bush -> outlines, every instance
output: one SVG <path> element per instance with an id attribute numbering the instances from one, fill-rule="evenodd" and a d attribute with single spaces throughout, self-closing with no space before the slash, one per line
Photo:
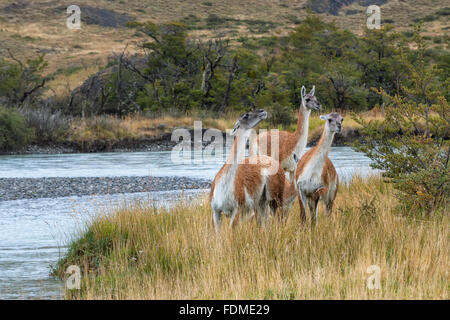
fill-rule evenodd
<path id="1" fill-rule="evenodd" d="M 416 32 L 415 38 L 418 48 L 416 61 L 412 63 L 404 61 L 409 75 L 409 80 L 405 81 L 402 86 L 403 95 L 390 95 L 382 90 L 376 90 L 386 103 L 386 115 L 384 121 L 374 121 L 368 122 L 359 117 L 355 118 L 358 123 L 362 125 L 363 140 L 355 144 L 357 149 L 366 153 L 374 162 L 373 167 L 384 171 L 383 175 L 388 178 L 399 192 L 398 195 L 403 213 L 418 215 L 441 211 L 448 212 L 450 189 L 450 172 L 449 168 L 450 148 L 449 132 L 450 116 L 450 110 L 447 100 L 441 93 L 436 68 L 425 64 L 424 59 L 425 47 L 423 38 L 419 34 L 420 26 Z"/>
<path id="2" fill-rule="evenodd" d="M 34 138 L 34 130 L 30 128 L 26 125 L 25 121 L 21 115 L 13 110 L 0 107 L 0 152 L 4 152 L 22 149 L 28 145 Z"/>
<path id="3" fill-rule="evenodd" d="M 44 54 L 34 59 L 29 59 L 26 61 L 19 61 L 11 55 L 12 62 L 4 59 L 0 57 L 0 102 L 8 107 L 25 105 L 35 102 L 41 95 L 46 88 L 45 86 L 48 79 L 42 76 L 42 72 L 46 68 L 47 63 L 44 59 Z"/>
<path id="4" fill-rule="evenodd" d="M 68 118 L 62 115 L 60 111 L 54 112 L 48 108 L 40 107 L 42 108 L 23 108 L 18 110 L 23 117 L 27 125 L 35 130 L 36 137 L 37 141 L 41 143 L 56 142 L 60 141 L 67 132 L 69 122 Z"/>
<path id="5" fill-rule="evenodd" d="M 444 159 L 445 154 L 437 154 L 432 158 L 430 159 L 428 168 L 414 172 L 408 175 L 403 175 L 399 178 L 397 183 L 398 189 L 409 196 L 403 198 L 403 211 L 407 212 L 412 208 L 418 209 L 421 212 L 429 212 L 436 208 L 448 208 L 449 204 L 450 184 L 448 169 L 446 166 L 448 159 Z"/>
<path id="6" fill-rule="evenodd" d="M 207 17 L 206 22 L 207 26 L 210 28 L 216 28 L 221 26 L 226 23 L 226 19 L 215 14 L 211 14 Z"/>
<path id="7" fill-rule="evenodd" d="M 445 7 L 443 8 L 442 8 L 437 11 L 436 12 L 437 15 L 442 16 L 449 16 L 450 14 L 450 7 Z"/>
<path id="8" fill-rule="evenodd" d="M 275 125 L 276 126 L 280 124 L 286 127 L 292 124 L 294 120 L 292 108 L 287 106 L 283 106 L 277 103 L 270 107 L 269 112 L 269 116 L 268 120 L 271 125 Z"/>

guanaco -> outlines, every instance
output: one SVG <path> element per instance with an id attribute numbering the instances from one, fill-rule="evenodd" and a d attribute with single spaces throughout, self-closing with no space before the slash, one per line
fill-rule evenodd
<path id="1" fill-rule="evenodd" d="M 213 221 L 216 231 L 220 229 L 222 213 L 231 218 L 230 226 L 234 227 L 238 217 L 244 212 L 254 212 L 258 219 L 267 219 L 268 213 L 268 206 L 270 198 L 268 181 L 269 177 L 275 173 L 279 176 L 284 173 L 280 167 L 278 162 L 267 156 L 253 156 L 245 159 L 245 148 L 252 129 L 261 121 L 267 118 L 267 113 L 263 110 L 249 111 L 238 118 L 231 134 L 235 136 L 232 148 L 226 162 L 218 172 L 212 184 L 210 194 L 210 201 L 213 213 Z"/>
<path id="2" fill-rule="evenodd" d="M 312 221 L 317 221 L 318 217 L 318 201 L 321 200 L 325 203 L 325 215 L 327 215 L 332 211 L 333 203 L 337 193 L 339 182 L 339 178 L 334 166 L 328 156 L 333 140 L 335 134 L 342 132 L 342 127 L 343 117 L 336 113 L 331 113 L 324 116 L 320 116 L 321 119 L 326 121 L 324 129 L 320 139 L 317 145 L 306 152 L 297 164 L 295 172 L 295 185 L 298 195 L 302 221 L 306 221 L 306 204 L 308 204 Z"/>
<path id="3" fill-rule="evenodd" d="M 294 172 L 296 167 L 296 163 L 293 158 L 294 152 L 300 158 L 307 144 L 309 121 L 311 110 L 320 110 L 321 105 L 315 96 L 315 85 L 308 95 L 304 86 L 301 87 L 301 103 L 299 108 L 297 126 L 295 132 L 291 133 L 287 131 L 282 131 L 278 132 L 278 140 L 274 139 L 271 132 L 265 132 L 260 134 L 251 142 L 249 152 L 251 155 L 260 154 L 266 154 L 279 161 L 283 169 L 288 173 L 290 181 L 294 182 Z M 272 144 L 278 144 L 278 146 L 273 147 Z"/>

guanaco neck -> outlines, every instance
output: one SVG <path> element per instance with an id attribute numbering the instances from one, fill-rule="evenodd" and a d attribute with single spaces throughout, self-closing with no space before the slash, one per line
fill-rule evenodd
<path id="1" fill-rule="evenodd" d="M 296 144 L 299 148 L 297 149 L 301 152 L 305 149 L 307 142 L 308 137 L 309 119 L 311 111 L 310 109 L 306 108 L 304 100 L 302 98 L 302 102 L 299 109 L 298 115 L 298 119 L 296 131 L 294 133 Z"/>
<path id="2" fill-rule="evenodd" d="M 226 176 L 229 181 L 233 181 L 235 176 L 238 165 L 241 163 L 245 156 L 246 143 L 249 138 L 250 134 L 250 130 L 246 130 L 239 128 L 234 138 L 233 144 L 229 154 L 225 163 L 230 165 L 226 170 Z"/>
<path id="3" fill-rule="evenodd" d="M 317 164 L 319 167 L 323 167 L 323 164 L 325 160 L 329 153 L 333 140 L 335 134 L 336 133 L 331 131 L 328 125 L 326 122 L 324 130 L 318 143 L 316 147 L 314 148 L 316 149 L 315 153 L 314 160 Z"/>

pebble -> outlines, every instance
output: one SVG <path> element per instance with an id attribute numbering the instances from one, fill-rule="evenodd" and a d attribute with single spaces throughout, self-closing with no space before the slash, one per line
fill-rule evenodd
<path id="1" fill-rule="evenodd" d="M 126 193 L 179 190 L 186 189 L 208 189 L 211 185 L 211 181 L 204 179 L 198 179 L 182 177 L 160 177 L 138 176 L 129 176 L 127 177 L 57 177 L 35 178 L 0 178 L 0 201 L 4 201 L 22 199 L 45 198 L 52 198 L 72 196 L 96 195 Z"/>

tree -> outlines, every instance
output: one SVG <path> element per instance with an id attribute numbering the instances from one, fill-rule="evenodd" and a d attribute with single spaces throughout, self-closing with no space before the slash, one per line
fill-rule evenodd
<path id="1" fill-rule="evenodd" d="M 384 91 L 391 95 L 400 94 L 400 83 L 405 79 L 406 75 L 405 71 L 406 67 L 399 53 L 408 51 L 399 34 L 394 32 L 391 24 L 378 29 L 366 29 L 365 33 L 361 39 L 361 48 L 354 56 L 358 68 L 362 71 L 361 80 L 367 88 L 383 88 Z M 369 104 L 382 104 L 382 97 L 373 92 L 369 92 Z"/>
<path id="2" fill-rule="evenodd" d="M 19 113 L 12 109 L 7 109 L 1 106 L 0 107 L 0 152 L 4 152 L 8 151 L 21 149 L 28 145 L 35 137 L 33 129 L 28 126 L 23 118 Z"/>
<path id="3" fill-rule="evenodd" d="M 367 122 L 360 117 L 354 117 L 363 127 L 362 132 L 363 140 L 355 144 L 356 149 L 365 152 L 374 162 L 372 167 L 384 170 L 384 174 L 399 192 L 399 196 L 403 208 L 408 212 L 428 213 L 441 209 L 446 213 L 449 204 L 450 186 L 450 175 L 449 168 L 450 146 L 449 134 L 450 126 L 450 110 L 447 100 L 441 93 L 442 85 L 439 81 L 439 70 L 434 66 L 426 63 L 424 55 L 426 48 L 418 25 L 414 37 L 417 49 L 413 62 L 409 61 L 406 55 L 402 55 L 402 64 L 407 67 L 408 78 L 402 82 L 400 90 L 403 94 L 389 94 L 382 88 L 375 90 L 386 101 L 386 111 L 385 120 Z"/>
<path id="4" fill-rule="evenodd" d="M 365 110 L 367 106 L 367 100 L 368 90 L 360 84 L 360 72 L 351 64 L 343 62 L 345 63 L 332 63 L 326 71 L 320 78 L 327 93 L 327 98 L 332 101 L 330 104 L 337 110 L 341 112 L 344 110 Z"/>
<path id="5" fill-rule="evenodd" d="M 191 99 L 197 96 L 200 72 L 202 65 L 201 52 L 197 46 L 187 39 L 186 27 L 183 23 L 175 22 L 159 25 L 150 22 L 142 23 L 131 23 L 130 26 L 135 27 L 150 37 L 151 41 L 144 43 L 143 47 L 146 51 L 146 68 L 142 71 L 137 68 L 129 68 L 137 73 L 146 80 L 147 83 L 142 91 L 138 93 L 137 102 L 145 109 L 156 111 L 173 108 L 183 111 L 185 111 L 197 103 Z M 192 97 L 191 93 L 192 89 L 194 93 Z"/>
<path id="6" fill-rule="evenodd" d="M 27 103 L 31 103 L 42 94 L 43 90 L 45 90 L 45 84 L 48 79 L 42 75 L 42 71 L 46 68 L 47 63 L 44 59 L 44 54 L 34 59 L 29 59 L 24 62 L 18 59 L 8 50 L 9 56 L 10 56 L 8 60 L 0 58 L 0 102 L 9 107 L 19 107 Z"/>

